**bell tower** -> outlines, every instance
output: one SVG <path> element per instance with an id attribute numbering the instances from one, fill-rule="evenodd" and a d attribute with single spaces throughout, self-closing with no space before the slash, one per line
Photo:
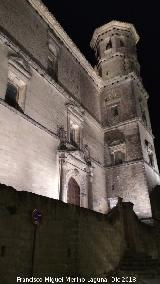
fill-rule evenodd
<path id="1" fill-rule="evenodd" d="M 118 197 L 122 197 L 124 201 L 133 203 L 135 212 L 140 218 L 147 219 L 152 216 L 150 199 L 149 197 L 152 190 L 160 181 L 159 173 L 157 163 L 150 120 L 147 103 L 149 97 L 143 86 L 140 76 L 140 68 L 137 58 L 136 47 L 139 37 L 133 25 L 132 24 L 115 21 L 111 22 L 95 30 L 91 42 L 91 47 L 94 49 L 97 60 L 96 71 L 103 80 L 103 88 L 100 94 L 101 115 L 102 123 L 104 130 L 104 150 L 105 160 L 106 188 L 108 195 L 111 209 L 117 202 Z"/>
<path id="2" fill-rule="evenodd" d="M 127 74 L 132 71 L 139 75 L 139 64 L 137 60 L 136 48 L 136 44 L 139 39 L 139 37 L 133 25 L 119 22 L 113 21 L 109 23 L 96 30 L 93 36 L 91 43 L 91 47 L 94 49 L 97 60 L 97 71 L 100 76 L 105 80 L 111 79 L 119 75 L 119 76 Z"/>

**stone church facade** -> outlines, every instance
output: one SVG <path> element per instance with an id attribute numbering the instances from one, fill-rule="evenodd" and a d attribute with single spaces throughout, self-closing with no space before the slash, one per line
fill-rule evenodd
<path id="1" fill-rule="evenodd" d="M 138 216 L 145 218 L 151 217 L 151 208 L 149 196 L 150 191 L 160 182 L 148 109 L 147 105 L 148 95 L 143 86 L 139 73 L 139 64 L 137 60 L 136 47 L 139 37 L 133 25 L 114 21 L 113 21 L 95 30 L 90 45 L 94 49 L 97 60 L 97 68 L 93 69 L 46 7 L 38 0 L 0 0 L 0 87 L 0 138 L 1 142 L 0 151 L 1 155 L 0 168 L 0 182 L 13 187 L 17 190 L 23 190 L 74 204 L 100 212 L 105 213 L 117 203 L 118 197 L 122 197 L 126 201 L 134 202 L 134 209 Z"/>

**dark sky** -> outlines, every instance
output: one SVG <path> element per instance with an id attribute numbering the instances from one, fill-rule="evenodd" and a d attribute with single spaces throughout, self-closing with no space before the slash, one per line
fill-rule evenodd
<path id="1" fill-rule="evenodd" d="M 140 36 L 140 41 L 138 44 L 138 56 L 141 67 L 141 76 L 145 87 L 150 96 L 149 103 L 149 108 L 153 132 L 155 136 L 155 143 L 158 161 L 160 166 L 160 115 L 159 111 L 160 107 L 160 100 L 159 98 L 160 94 L 159 90 L 160 76 L 159 68 L 160 64 L 160 39 L 159 41 L 160 33 L 160 11 L 157 0 L 142 0 L 136 1 L 124 0 L 98 0 L 100 1 L 92 0 L 83 0 L 79 1 L 75 0 L 43 0 L 43 2 L 53 14 L 67 33 L 92 65 L 94 65 L 94 55 L 89 45 L 94 29 L 112 20 L 117 20 L 129 22 L 134 24 Z"/>

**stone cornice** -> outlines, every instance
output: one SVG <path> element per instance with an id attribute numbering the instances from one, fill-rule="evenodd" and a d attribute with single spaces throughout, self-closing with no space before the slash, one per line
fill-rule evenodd
<path id="1" fill-rule="evenodd" d="M 77 47 L 69 37 L 67 34 L 56 20 L 54 16 L 50 13 L 46 6 L 43 4 L 41 0 L 27 0 L 31 5 L 38 13 L 44 20 L 54 32 L 57 36 L 64 44 L 69 50 L 72 54 L 78 61 L 92 79 L 98 89 L 104 86 L 101 78 L 97 75 L 95 71 Z"/>
<path id="2" fill-rule="evenodd" d="M 114 165 L 104 166 L 105 169 L 116 168 L 121 167 L 125 167 L 129 165 L 132 165 L 140 163 L 140 164 L 144 164 L 144 160 L 142 159 L 138 159 L 136 160 L 130 161 L 126 161 L 121 164 Z"/>
<path id="3" fill-rule="evenodd" d="M 117 76 L 111 79 L 106 80 L 105 82 L 104 80 L 104 87 L 108 88 L 109 89 L 113 87 L 114 85 L 114 88 L 117 84 L 118 85 L 122 83 L 126 80 L 132 80 L 136 82 L 138 87 L 139 87 L 146 98 L 147 99 L 149 98 L 149 94 L 147 92 L 144 87 L 141 79 L 140 76 L 138 76 L 135 72 L 131 72 L 127 74 L 122 76 Z"/>
<path id="4" fill-rule="evenodd" d="M 97 41 L 98 37 L 103 33 L 108 31 L 109 30 L 114 28 L 118 28 L 122 30 L 126 30 L 130 31 L 133 34 L 136 44 L 139 40 L 139 35 L 138 35 L 136 30 L 133 24 L 128 23 L 124 22 L 121 22 L 114 20 L 96 29 L 93 35 L 92 39 L 90 43 L 90 46 L 93 48 L 95 48 Z"/>
<path id="5" fill-rule="evenodd" d="M 145 126 L 143 123 L 141 118 L 139 117 L 135 117 L 135 118 L 122 122 L 119 123 L 115 125 L 106 127 L 107 126 L 103 127 L 104 131 L 105 132 L 106 132 L 117 129 L 117 128 L 122 127 L 126 125 L 128 125 L 134 123 L 141 123 L 141 124 L 147 131 L 152 137 L 154 140 L 154 136 L 151 131 L 147 128 Z"/>
<path id="6" fill-rule="evenodd" d="M 121 164 L 113 165 L 108 165 L 104 166 L 105 169 L 116 168 L 120 167 L 124 167 L 126 166 L 140 163 L 144 165 L 144 166 L 146 165 L 152 169 L 156 175 L 157 174 L 160 178 L 160 176 L 159 172 L 154 169 L 156 168 L 150 167 L 152 166 L 148 164 L 150 163 L 148 163 L 143 159 L 139 159 L 131 161 L 126 161 Z"/>
<path id="7" fill-rule="evenodd" d="M 139 122 L 140 120 L 141 119 L 137 117 L 123 122 L 119 122 L 118 124 L 111 126 L 104 126 L 103 128 L 105 132 L 106 132 L 117 129 L 117 128 L 122 127 L 129 124 Z"/>

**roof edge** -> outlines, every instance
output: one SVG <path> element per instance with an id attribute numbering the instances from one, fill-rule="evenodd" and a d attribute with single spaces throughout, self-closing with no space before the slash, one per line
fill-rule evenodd
<path id="1" fill-rule="evenodd" d="M 72 54 L 78 61 L 88 74 L 93 80 L 96 86 L 97 86 L 99 90 L 103 85 L 102 79 L 98 76 L 93 68 L 84 56 L 70 38 L 58 22 L 52 14 L 48 9 L 42 2 L 41 0 L 26 0 L 38 13 L 49 26 L 54 32 L 57 36 L 64 44 L 69 50 Z"/>

